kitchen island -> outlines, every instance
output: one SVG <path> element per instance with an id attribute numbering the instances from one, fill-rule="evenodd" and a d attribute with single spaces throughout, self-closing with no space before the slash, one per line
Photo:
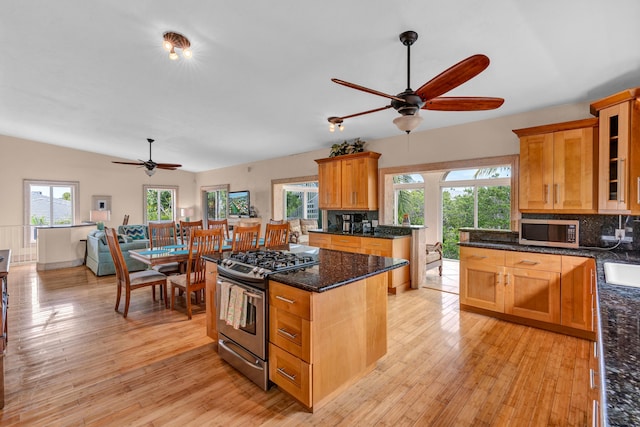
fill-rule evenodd
<path id="1" fill-rule="evenodd" d="M 485 237 L 481 231 L 476 231 L 478 239 L 460 243 L 461 246 L 508 251 L 539 253 L 555 255 L 583 257 L 595 259 L 596 269 L 597 297 L 596 301 L 597 333 L 594 354 L 598 366 L 593 371 L 593 376 L 600 377 L 599 398 L 599 408 L 604 425 L 640 425 L 640 404 L 636 398 L 640 393 L 640 371 L 638 367 L 640 354 L 640 289 L 606 283 L 604 271 L 604 262 L 640 264 L 640 252 L 632 250 L 618 250 L 612 251 L 558 248 L 522 245 L 509 240 L 509 232 L 497 233 L 488 233 Z M 495 236 L 501 241 L 490 241 Z"/>
<path id="2" fill-rule="evenodd" d="M 268 360 L 269 380 L 298 401 L 308 410 L 314 411 L 328 402 L 374 368 L 376 362 L 387 353 L 387 272 L 408 265 L 408 260 L 331 250 L 291 244 L 286 251 L 298 254 L 312 254 L 318 259 L 315 265 L 284 273 L 272 273 L 267 276 Z M 215 321 L 218 316 L 209 312 L 216 309 L 208 301 L 214 301 L 213 283 L 207 283 L 207 318 Z M 219 255 L 208 258 L 211 265 L 221 261 Z"/>

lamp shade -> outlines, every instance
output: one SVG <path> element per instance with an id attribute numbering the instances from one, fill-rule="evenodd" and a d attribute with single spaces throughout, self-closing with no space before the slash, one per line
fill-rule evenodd
<path id="1" fill-rule="evenodd" d="M 420 125 L 423 120 L 423 118 L 417 114 L 411 115 L 405 115 L 395 118 L 393 122 L 399 129 L 408 133 L 409 133 Z"/>
<path id="2" fill-rule="evenodd" d="M 90 213 L 90 221 L 97 222 L 109 221 L 110 219 L 110 211 L 108 210 L 91 210 Z"/>
<path id="3" fill-rule="evenodd" d="M 190 208 L 181 208 L 180 211 L 180 215 L 183 217 L 190 217 L 194 215 L 194 208 L 188 207 Z"/>

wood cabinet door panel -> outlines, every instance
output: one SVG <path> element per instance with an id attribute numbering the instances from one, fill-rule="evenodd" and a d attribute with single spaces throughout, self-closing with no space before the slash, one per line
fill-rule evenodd
<path id="1" fill-rule="evenodd" d="M 561 324 L 567 326 L 584 330 L 593 331 L 594 329 L 593 315 L 595 263 L 593 259 L 580 257 L 562 256 L 561 302 Z"/>
<path id="2" fill-rule="evenodd" d="M 553 194 L 553 201 L 554 209 L 567 210 L 575 212 L 581 211 L 596 212 L 596 195 L 595 191 L 597 187 L 595 168 L 597 163 L 594 156 L 594 128 L 584 128 L 563 131 L 554 133 L 554 166 L 553 177 L 554 181 Z"/>
<path id="3" fill-rule="evenodd" d="M 320 209 L 340 209 L 342 204 L 342 169 L 339 161 L 331 161 L 318 164 L 319 198 L 319 205 Z"/>
<path id="4" fill-rule="evenodd" d="M 546 133 L 546 134 L 526 136 L 521 138 L 520 149 L 520 167 L 519 184 L 520 188 L 519 207 L 523 210 L 548 210 L 553 208 L 552 192 L 553 180 L 553 133 Z"/>
<path id="5" fill-rule="evenodd" d="M 628 195 L 629 141 L 629 103 L 623 103 L 599 110 L 600 129 L 599 134 L 599 175 L 598 208 L 600 212 L 609 213 L 625 212 L 627 208 Z"/>
<path id="6" fill-rule="evenodd" d="M 560 320 L 560 273 L 527 269 L 509 268 L 506 272 L 505 313 L 512 314 L 524 318 L 559 324 Z"/>
<path id="7" fill-rule="evenodd" d="M 499 267 L 481 262 L 467 262 L 463 264 L 461 262 L 460 277 L 460 303 L 497 312 L 504 312 L 504 285 L 502 281 L 502 275 L 503 267 Z"/>

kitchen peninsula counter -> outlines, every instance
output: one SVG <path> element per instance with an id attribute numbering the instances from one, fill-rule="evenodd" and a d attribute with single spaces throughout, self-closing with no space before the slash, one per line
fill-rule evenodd
<path id="1" fill-rule="evenodd" d="M 601 358 L 604 375 L 604 391 L 601 395 L 603 409 L 609 425 L 640 425 L 640 402 L 636 399 L 640 392 L 640 370 L 638 366 L 640 357 L 640 288 L 615 285 L 607 283 L 604 274 L 604 262 L 640 264 L 640 252 L 636 251 L 614 250 L 572 249 L 532 246 L 509 242 L 471 241 L 460 243 L 460 246 L 466 246 L 501 250 L 587 257 L 595 259 L 597 275 L 598 311 L 599 328 L 598 337 L 603 357 Z"/>

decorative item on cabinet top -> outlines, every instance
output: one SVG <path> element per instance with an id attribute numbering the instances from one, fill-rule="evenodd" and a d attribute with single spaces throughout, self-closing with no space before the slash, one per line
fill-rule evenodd
<path id="1" fill-rule="evenodd" d="M 359 139 L 361 138 L 357 138 L 349 142 L 345 141 L 340 144 L 337 143 L 332 145 L 331 150 L 329 157 L 334 157 L 349 154 L 359 153 L 364 151 L 364 146 L 367 142 Z"/>

